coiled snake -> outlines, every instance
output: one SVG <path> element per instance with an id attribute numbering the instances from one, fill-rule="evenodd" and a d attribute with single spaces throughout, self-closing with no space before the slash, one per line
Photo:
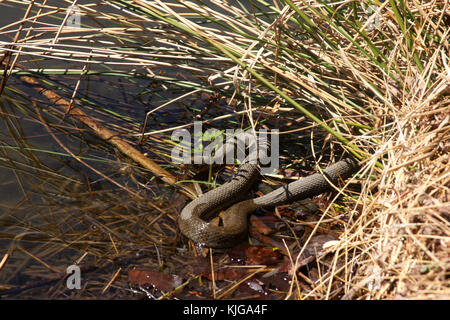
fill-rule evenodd
<path id="1" fill-rule="evenodd" d="M 281 187 L 263 196 L 235 203 L 249 190 L 259 174 L 258 165 L 247 163 L 241 165 L 232 180 L 200 196 L 186 205 L 179 216 L 178 223 L 180 230 L 185 236 L 202 245 L 213 248 L 226 248 L 234 246 L 244 239 L 248 231 L 248 223 L 247 218 L 248 214 L 259 208 L 277 206 L 317 195 L 330 189 L 330 183 L 335 184 L 341 179 L 347 178 L 358 169 L 356 161 L 348 157 L 328 167 L 322 173 L 317 173 Z M 214 214 L 229 205 L 231 205 L 222 216 L 222 225 L 216 225 L 208 221 Z"/>

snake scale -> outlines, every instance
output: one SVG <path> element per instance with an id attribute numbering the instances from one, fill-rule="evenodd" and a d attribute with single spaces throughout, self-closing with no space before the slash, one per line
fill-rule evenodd
<path id="1" fill-rule="evenodd" d="M 341 179 L 347 178 L 357 170 L 358 166 L 355 160 L 346 158 L 324 169 L 322 173 L 317 173 L 283 186 L 263 196 L 238 202 L 248 191 L 259 175 L 258 165 L 249 163 L 242 164 L 233 178 L 228 182 L 200 196 L 189 203 L 183 209 L 178 220 L 178 224 L 181 231 L 188 238 L 206 247 L 217 248 L 226 248 L 234 246 L 246 238 L 248 230 L 248 214 L 259 208 L 276 206 L 315 196 L 329 190 L 331 187 L 328 181 L 335 185 Z M 207 221 L 216 213 L 231 205 L 222 216 L 222 224 L 217 225 Z"/>

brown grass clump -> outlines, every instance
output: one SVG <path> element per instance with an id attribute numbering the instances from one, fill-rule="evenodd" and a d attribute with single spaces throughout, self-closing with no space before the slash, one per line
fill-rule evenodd
<path id="1" fill-rule="evenodd" d="M 448 97 L 444 97 L 444 93 L 448 92 L 449 74 L 446 70 L 432 92 L 422 98 L 418 91 L 414 98 L 399 106 L 395 112 L 398 116 L 395 121 L 395 132 L 382 146 L 389 160 L 384 162 L 384 169 L 377 174 L 376 181 L 365 183 L 359 200 L 356 205 L 360 213 L 342 236 L 342 242 L 339 247 L 341 254 L 346 256 L 346 285 L 349 289 L 343 298 L 350 299 L 358 298 L 371 299 L 448 299 L 450 295 L 449 269 L 450 263 L 450 226 L 449 181 L 450 177 L 449 164 L 450 128 L 449 124 L 450 116 L 448 112 Z"/>

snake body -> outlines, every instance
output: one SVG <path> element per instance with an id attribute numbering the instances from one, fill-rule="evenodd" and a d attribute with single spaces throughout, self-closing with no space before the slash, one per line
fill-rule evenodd
<path id="1" fill-rule="evenodd" d="M 228 182 L 200 196 L 186 205 L 179 216 L 178 223 L 180 230 L 185 236 L 202 245 L 213 248 L 226 248 L 234 246 L 244 239 L 248 231 L 247 215 L 259 208 L 276 206 L 300 200 L 320 194 L 330 189 L 330 183 L 335 184 L 341 179 L 347 178 L 357 170 L 357 162 L 349 157 L 328 167 L 321 173 L 317 173 L 281 187 L 263 196 L 238 202 L 247 192 L 255 181 L 259 174 L 258 164 L 245 163 L 240 166 L 235 176 Z M 213 215 L 231 204 L 222 217 L 222 225 L 216 225 L 208 221 Z"/>

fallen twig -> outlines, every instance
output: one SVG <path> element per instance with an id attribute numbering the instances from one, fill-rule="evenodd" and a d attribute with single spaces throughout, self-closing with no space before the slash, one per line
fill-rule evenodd
<path id="1" fill-rule="evenodd" d="M 177 183 L 177 179 L 170 173 L 162 168 L 153 161 L 145 156 L 139 151 L 118 136 L 118 134 L 104 127 L 99 123 L 90 117 L 80 109 L 70 105 L 69 101 L 62 97 L 58 94 L 41 86 L 38 80 L 29 76 L 22 76 L 21 80 L 33 86 L 34 89 L 39 92 L 66 112 L 90 128 L 96 134 L 103 139 L 119 149 L 123 153 L 150 171 L 156 176 L 165 182 L 173 186 L 180 187 L 182 193 L 191 198 L 195 198 L 195 193 L 194 189 L 187 185 L 182 185 Z"/>

